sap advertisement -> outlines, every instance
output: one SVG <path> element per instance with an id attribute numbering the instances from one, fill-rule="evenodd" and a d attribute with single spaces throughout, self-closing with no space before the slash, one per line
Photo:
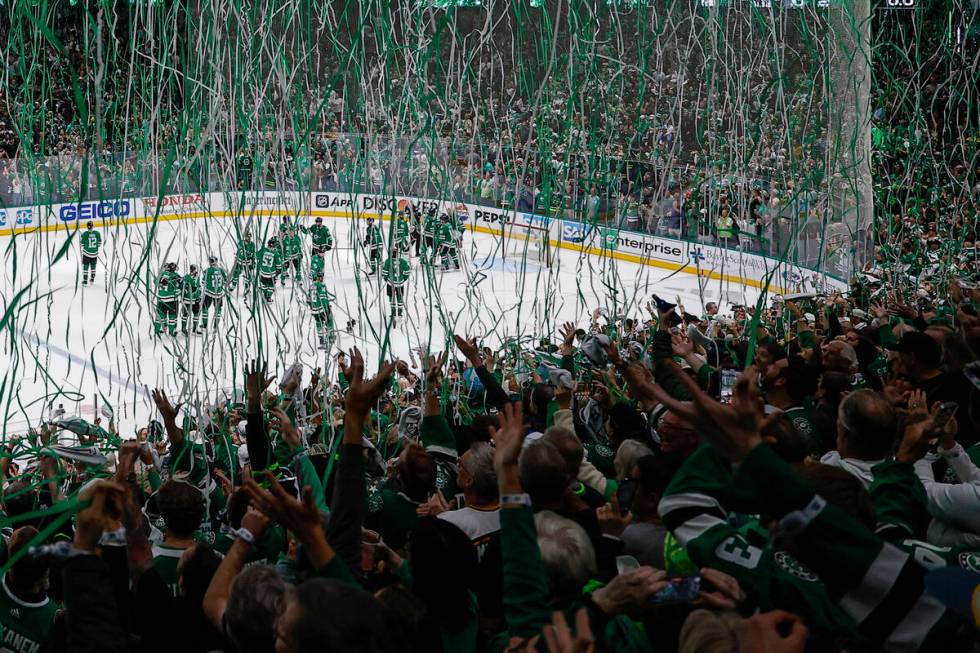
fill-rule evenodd
<path id="1" fill-rule="evenodd" d="M 550 218 L 546 216 L 465 203 L 426 198 L 333 192 L 313 193 L 252 191 L 241 193 L 222 192 L 104 200 L 31 207 L 8 207 L 0 209 L 0 228 L 8 232 L 36 229 L 83 228 L 89 220 L 100 226 L 151 221 L 156 218 L 175 219 L 200 217 L 203 212 L 218 218 L 247 216 L 249 220 L 281 215 L 302 215 L 325 216 L 340 219 L 371 215 L 387 219 L 399 212 L 424 216 L 431 212 L 452 214 L 469 228 L 492 233 L 518 228 L 546 230 L 553 246 L 587 252 L 593 255 L 611 255 L 641 263 L 684 269 L 690 272 L 737 278 L 760 284 L 771 278 L 774 287 L 802 285 L 829 290 L 847 290 L 846 282 L 759 255 L 596 225 Z"/>

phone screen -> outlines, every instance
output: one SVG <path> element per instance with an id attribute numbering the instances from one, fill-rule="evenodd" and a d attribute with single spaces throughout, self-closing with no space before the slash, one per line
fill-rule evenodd
<path id="1" fill-rule="evenodd" d="M 947 402 L 942 404 L 933 417 L 933 429 L 943 429 L 949 421 L 955 414 L 958 408 L 958 404 L 954 402 Z"/>
<path id="2" fill-rule="evenodd" d="M 668 585 L 652 597 L 652 602 L 658 605 L 669 604 L 688 603 L 693 601 L 699 597 L 700 593 L 702 578 L 696 574 L 689 576 L 677 576 L 668 579 Z"/>
<path id="3" fill-rule="evenodd" d="M 976 361 L 966 365 L 963 369 L 963 372 L 967 379 L 973 384 L 976 389 L 980 390 L 980 361 Z"/>
<path id="4" fill-rule="evenodd" d="M 731 402 L 735 383 L 738 375 L 737 370 L 722 370 L 721 373 L 720 399 L 721 403 L 727 404 Z"/>
<path id="5" fill-rule="evenodd" d="M 617 497 L 622 515 L 629 514 L 635 496 L 638 484 L 636 480 L 627 478 L 620 483 L 617 492 Z"/>

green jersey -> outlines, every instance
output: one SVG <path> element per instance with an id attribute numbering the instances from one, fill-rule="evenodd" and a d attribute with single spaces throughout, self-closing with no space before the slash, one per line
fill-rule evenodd
<path id="1" fill-rule="evenodd" d="M 302 250 L 302 245 L 300 237 L 294 233 L 285 237 L 282 244 L 284 257 L 286 261 L 291 261 L 300 257 Z"/>
<path id="2" fill-rule="evenodd" d="M 465 231 L 465 225 L 464 220 L 455 212 L 450 214 L 450 223 L 453 230 L 457 233 L 457 237 L 461 236 Z"/>
<path id="3" fill-rule="evenodd" d="M 249 267 L 253 266 L 255 264 L 256 256 L 256 247 L 254 242 L 244 240 L 240 242 L 236 251 L 236 260 L 243 265 Z"/>
<path id="4" fill-rule="evenodd" d="M 164 302 L 168 302 L 176 300 L 181 288 L 182 282 L 181 278 L 177 273 L 166 270 L 160 276 L 158 281 L 157 296 L 159 301 Z"/>
<path id="5" fill-rule="evenodd" d="M 0 649 L 0 653 L 37 653 L 48 640 L 51 625 L 59 606 L 47 598 L 39 602 L 26 602 L 14 596 L 7 587 L 6 575 L 4 576 L 0 590 Z"/>
<path id="6" fill-rule="evenodd" d="M 422 225 L 422 233 L 426 236 L 434 236 L 437 230 L 439 223 L 435 215 L 428 214 L 425 218 Z"/>
<path id="7" fill-rule="evenodd" d="M 330 294 L 323 282 L 318 280 L 314 282 L 310 290 L 309 305 L 312 313 L 317 314 L 330 313 Z"/>
<path id="8" fill-rule="evenodd" d="M 204 294 L 211 297 L 223 297 L 226 292 L 227 275 L 221 267 L 215 266 L 211 266 L 205 270 L 204 277 Z"/>
<path id="9" fill-rule="evenodd" d="M 444 222 L 439 224 L 435 232 L 435 243 L 437 247 L 451 247 L 456 245 L 457 241 L 457 233 L 453 228 L 451 224 L 447 222 Z"/>
<path id="10" fill-rule="evenodd" d="M 199 279 L 195 275 L 188 274 L 183 277 L 181 289 L 181 298 L 184 303 L 193 303 L 201 300 L 202 291 Z"/>
<path id="11" fill-rule="evenodd" d="M 186 476 L 188 481 L 195 485 L 200 486 L 208 477 L 209 471 L 206 451 L 202 445 L 192 442 L 185 436 L 181 441 L 171 445 L 166 463 L 172 476 L 178 474 Z"/>
<path id="12" fill-rule="evenodd" d="M 322 279 L 325 269 L 325 261 L 323 256 L 315 255 L 311 257 L 310 263 L 311 275 L 313 279 Z"/>
<path id="13" fill-rule="evenodd" d="M 215 467 L 221 470 L 234 483 L 238 484 L 239 473 L 238 456 L 238 447 L 233 441 L 232 437 L 227 433 L 220 433 L 213 436 L 214 463 Z"/>
<path id="14" fill-rule="evenodd" d="M 792 423 L 794 428 L 803 440 L 809 451 L 819 451 L 822 446 L 819 439 L 819 435 L 815 426 L 811 418 L 811 413 L 807 408 L 801 407 L 794 407 L 786 410 L 784 414 Z"/>
<path id="15" fill-rule="evenodd" d="M 709 445 L 702 445 L 684 463 L 667 488 L 659 507 L 665 524 L 698 567 L 711 567 L 733 576 L 745 591 L 751 604 L 762 611 L 769 611 L 778 607 L 800 615 L 814 632 L 857 640 L 863 639 L 857 632 L 857 625 L 836 605 L 818 576 L 790 554 L 774 546 L 767 533 L 754 522 L 742 519 L 726 510 L 719 500 L 727 498 L 732 479 L 732 465 Z"/>
<path id="16" fill-rule="evenodd" d="M 84 231 L 81 237 L 81 243 L 82 253 L 88 257 L 94 257 L 98 255 L 102 240 L 101 233 L 93 229 Z"/>
<path id="17" fill-rule="evenodd" d="M 321 224 L 316 224 L 306 230 L 312 237 L 312 243 L 315 248 L 332 249 L 333 245 L 333 240 L 332 235 L 329 229 Z"/>
<path id="18" fill-rule="evenodd" d="M 836 640 L 847 639 L 855 624 L 877 650 L 941 651 L 953 641 L 961 622 L 924 588 L 925 565 L 911 563 L 913 557 L 883 539 L 832 504 L 826 502 L 781 459 L 765 444 L 755 447 L 731 475 L 732 466 L 706 444 L 686 460 L 669 485 L 658 508 L 665 525 L 676 535 L 698 565 L 710 566 L 734 575 L 749 595 L 768 587 L 780 608 L 799 614 L 813 631 L 823 631 L 829 622 L 813 612 L 819 597 L 815 594 L 789 596 L 785 592 L 802 580 L 801 568 L 819 579 L 818 584 L 850 619 L 832 630 Z M 764 514 L 780 519 L 780 528 L 792 537 L 794 565 L 788 570 L 798 581 L 776 583 L 761 577 L 734 570 L 762 570 L 772 546 L 761 548 L 725 534 L 726 516 L 719 500 L 737 500 L 740 508 L 755 514 Z M 712 558 L 721 560 L 723 567 L 716 566 Z M 886 568 L 889 573 L 875 573 Z"/>
<path id="19" fill-rule="evenodd" d="M 409 262 L 403 258 L 399 257 L 397 258 L 390 258 L 386 260 L 382 269 L 382 276 L 385 281 L 393 286 L 403 286 L 407 281 L 409 276 L 410 268 Z"/>
<path id="20" fill-rule="evenodd" d="M 258 269 L 260 276 L 269 277 L 276 276 L 280 271 L 282 264 L 282 254 L 278 248 L 265 247 L 259 252 L 258 259 Z"/>
<path id="21" fill-rule="evenodd" d="M 365 527 L 378 532 L 382 537 L 386 544 L 393 548 L 402 548 L 407 541 L 409 534 L 416 524 L 418 520 L 417 510 L 419 503 L 411 499 L 403 493 L 387 488 L 381 488 L 366 497 L 367 508 L 364 520 Z"/>
<path id="22" fill-rule="evenodd" d="M 406 248 L 409 243 L 410 231 L 408 222 L 403 218 L 397 218 L 395 221 L 394 228 L 395 242 L 402 248 Z"/>
<path id="23" fill-rule="evenodd" d="M 178 578 L 179 578 L 178 569 L 179 562 L 185 550 L 184 548 L 171 547 L 161 542 L 152 545 L 153 562 L 153 566 L 163 580 L 171 590 L 175 598 L 178 594 L 179 587 Z"/>
<path id="24" fill-rule="evenodd" d="M 380 228 L 375 222 L 367 226 L 365 241 L 364 242 L 365 246 L 372 248 L 381 247 L 383 244 L 382 236 Z"/>

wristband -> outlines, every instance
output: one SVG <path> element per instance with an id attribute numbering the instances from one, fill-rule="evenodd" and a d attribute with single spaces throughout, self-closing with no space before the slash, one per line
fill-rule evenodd
<path id="1" fill-rule="evenodd" d="M 937 451 L 943 458 L 948 459 L 955 458 L 959 457 L 961 453 L 965 453 L 962 447 L 959 443 L 954 443 L 953 447 L 946 449 L 938 446 Z"/>
<path id="2" fill-rule="evenodd" d="M 127 532 L 124 527 L 120 527 L 118 530 L 103 532 L 98 542 L 99 546 L 125 546 L 127 542 Z"/>
<path id="3" fill-rule="evenodd" d="M 501 507 L 516 505 L 521 505 L 530 507 L 532 505 L 530 496 L 526 493 L 520 494 L 508 494 L 500 496 L 500 503 Z"/>
<path id="4" fill-rule="evenodd" d="M 54 544 L 43 545 L 29 548 L 28 553 L 34 557 L 48 556 L 54 558 L 64 560 L 76 557 L 90 555 L 95 555 L 90 551 L 85 551 L 77 548 L 71 543 L 65 541 L 61 541 Z"/>
<path id="5" fill-rule="evenodd" d="M 240 539 L 244 542 L 249 545 L 253 545 L 256 539 L 254 533 L 243 527 L 236 530 L 234 528 L 230 531 L 236 538 Z"/>
<path id="6" fill-rule="evenodd" d="M 815 495 L 804 509 L 794 511 L 789 513 L 782 518 L 779 523 L 780 530 L 783 534 L 792 536 L 801 533 L 823 510 L 828 503 L 819 495 Z"/>

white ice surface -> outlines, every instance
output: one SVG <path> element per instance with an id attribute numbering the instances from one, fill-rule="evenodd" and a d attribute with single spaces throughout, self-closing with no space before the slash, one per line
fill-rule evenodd
<path id="1" fill-rule="evenodd" d="M 177 261 L 182 275 L 191 263 L 205 269 L 209 255 L 217 255 L 228 270 L 234 261 L 234 233 L 231 218 L 159 222 L 153 235 L 149 224 L 104 228 L 102 251 L 95 286 L 82 287 L 77 237 L 57 264 L 49 264 L 64 244 L 69 232 L 42 232 L 3 238 L 4 271 L 0 283 L 5 308 L 25 289 L 5 326 L 0 361 L 5 376 L 0 394 L 6 438 L 46 419 L 52 404 L 63 404 L 66 412 L 91 420 L 106 401 L 114 408 L 120 434 L 129 438 L 155 411 L 146 388 L 164 387 L 174 401 L 202 402 L 214 400 L 241 386 L 245 364 L 261 352 L 280 379 L 287 366 L 299 360 L 305 367 L 304 380 L 317 365 L 336 373 L 318 344 L 301 285 L 278 286 L 273 304 L 256 306 L 244 290 L 232 295 L 219 325 L 200 335 L 154 338 L 153 329 L 155 281 L 164 261 Z M 444 350 L 448 331 L 478 337 L 492 347 L 507 337 L 557 336 L 558 327 L 567 320 L 585 326 L 593 309 L 602 305 L 611 314 L 644 318 L 643 306 L 653 292 L 670 300 L 679 295 L 688 311 L 700 314 L 702 302 L 741 303 L 756 301 L 758 289 L 701 278 L 692 275 L 564 250 L 557 251 L 551 269 L 535 261 L 533 251 L 525 261 L 502 255 L 501 243 L 494 235 L 466 232 L 463 271 L 444 272 L 423 267 L 412 257 L 413 272 L 406 293 L 406 316 L 392 323 L 384 287 L 362 269 L 364 251 L 353 246 L 354 221 L 326 219 L 337 245 L 328 255 L 326 283 L 335 295 L 334 318 L 338 331 L 334 349 L 359 346 L 370 368 L 378 363 L 380 351 L 411 361 L 414 349 Z M 264 218 L 257 230 L 274 229 L 279 218 Z M 353 336 L 342 331 L 349 316 L 358 321 Z"/>

